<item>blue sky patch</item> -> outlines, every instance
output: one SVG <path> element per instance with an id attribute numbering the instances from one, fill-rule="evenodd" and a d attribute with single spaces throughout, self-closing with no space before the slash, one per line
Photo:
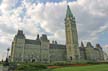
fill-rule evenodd
<path id="1" fill-rule="evenodd" d="M 26 0 L 32 3 L 40 3 L 53 2 L 60 2 L 65 0 Z M 69 2 L 75 1 L 77 0 L 66 0 Z"/>
<path id="2" fill-rule="evenodd" d="M 98 42 L 102 44 L 103 45 L 108 44 L 108 39 L 105 37 L 108 37 L 108 31 L 105 31 L 101 33 L 100 32 Z"/>
<path id="3" fill-rule="evenodd" d="M 23 0 L 17 0 L 15 6 L 16 7 L 22 6 L 21 5 Z"/>
<path id="4" fill-rule="evenodd" d="M 3 0 L 0 0 L 0 6 L 2 2 L 2 1 Z"/>

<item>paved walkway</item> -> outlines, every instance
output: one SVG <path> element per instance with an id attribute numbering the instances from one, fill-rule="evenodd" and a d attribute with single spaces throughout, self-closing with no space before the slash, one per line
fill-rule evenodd
<path id="1" fill-rule="evenodd" d="M 2 66 L 0 66 L 0 71 L 2 71 Z"/>

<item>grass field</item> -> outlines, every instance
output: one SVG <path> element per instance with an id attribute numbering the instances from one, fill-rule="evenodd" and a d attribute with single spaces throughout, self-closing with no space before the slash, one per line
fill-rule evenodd
<path id="1" fill-rule="evenodd" d="M 0 62 L 0 67 L 2 65 Z"/>
<path id="2" fill-rule="evenodd" d="M 74 67 L 67 67 L 54 69 L 51 71 L 108 71 L 108 64 L 101 64 L 99 65 L 94 65 L 86 66 Z"/>

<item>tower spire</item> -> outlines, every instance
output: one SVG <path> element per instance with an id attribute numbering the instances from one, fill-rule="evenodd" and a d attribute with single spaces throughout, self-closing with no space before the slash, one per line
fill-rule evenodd
<path id="1" fill-rule="evenodd" d="M 68 4 L 67 7 L 65 22 L 65 26 L 66 38 L 66 42 L 67 56 L 67 60 L 68 60 L 72 62 L 77 62 L 79 60 L 80 56 L 78 45 L 78 38 L 77 29 L 76 25 L 75 18 L 72 13 L 70 8 Z"/>
<path id="2" fill-rule="evenodd" d="M 66 17 L 73 17 L 73 15 L 69 6 L 68 4 L 67 7 Z"/>

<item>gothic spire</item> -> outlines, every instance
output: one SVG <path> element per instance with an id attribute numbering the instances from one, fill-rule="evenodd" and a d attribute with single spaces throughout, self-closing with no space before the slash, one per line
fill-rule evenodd
<path id="1" fill-rule="evenodd" d="M 39 40 L 39 34 L 37 34 L 37 40 Z"/>
<path id="2" fill-rule="evenodd" d="M 69 6 L 68 4 L 67 7 L 66 17 L 73 17 L 73 15 Z"/>
<path id="3" fill-rule="evenodd" d="M 81 47 L 84 47 L 84 45 L 82 41 L 81 42 Z"/>

